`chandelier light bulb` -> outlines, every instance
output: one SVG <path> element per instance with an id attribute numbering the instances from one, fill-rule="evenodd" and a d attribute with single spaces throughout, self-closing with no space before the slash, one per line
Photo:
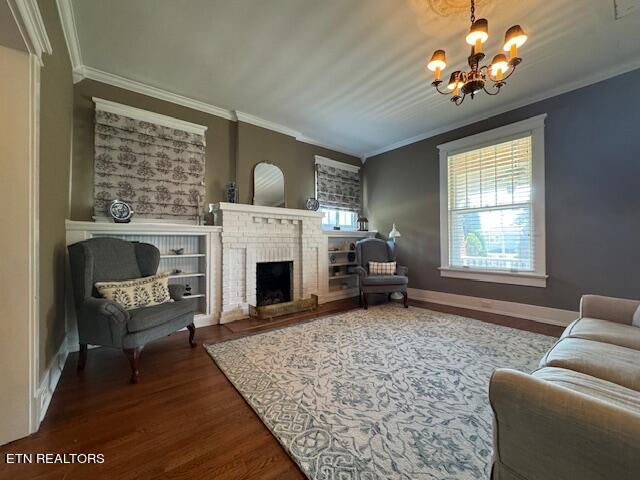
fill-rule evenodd
<path id="1" fill-rule="evenodd" d="M 457 87 L 459 89 L 464 86 L 464 82 L 462 80 L 460 71 L 455 71 L 451 74 L 448 85 L 447 89 L 454 91 Z"/>
<path id="2" fill-rule="evenodd" d="M 433 54 L 430 61 L 427 65 L 427 68 L 435 73 L 435 79 L 436 81 L 440 80 L 440 75 L 442 71 L 446 68 L 446 56 L 444 50 L 436 50 Z"/>
<path id="3" fill-rule="evenodd" d="M 506 73 L 509 67 L 507 57 L 503 54 L 497 54 L 493 59 L 491 66 L 491 72 L 492 76 L 502 80 L 502 76 Z"/>
<path id="4" fill-rule="evenodd" d="M 528 37 L 520 25 L 514 25 L 508 29 L 505 35 L 505 40 L 503 48 L 504 51 L 509 52 L 511 57 L 513 58 L 517 57 L 517 49 L 523 45 L 527 40 Z"/>
<path id="5" fill-rule="evenodd" d="M 470 45 L 477 47 L 484 43 L 488 40 L 488 21 L 485 19 L 478 19 L 471 25 L 470 30 L 466 37 L 466 42 Z"/>

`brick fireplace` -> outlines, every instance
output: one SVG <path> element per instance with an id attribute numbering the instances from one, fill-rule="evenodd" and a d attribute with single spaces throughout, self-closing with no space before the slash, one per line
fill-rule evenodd
<path id="1" fill-rule="evenodd" d="M 258 305 L 258 281 L 259 265 L 270 262 L 285 263 L 290 266 L 290 300 L 307 298 L 312 294 L 318 295 L 320 303 L 324 302 L 327 294 L 327 239 L 321 228 L 322 213 L 304 210 L 268 207 L 227 203 L 219 203 L 214 206 L 216 225 L 222 226 L 221 242 L 222 268 L 222 290 L 220 323 L 226 323 L 248 316 L 248 305 Z"/>

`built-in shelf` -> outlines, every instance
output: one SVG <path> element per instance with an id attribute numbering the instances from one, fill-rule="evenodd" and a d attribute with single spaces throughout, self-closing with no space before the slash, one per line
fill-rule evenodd
<path id="1" fill-rule="evenodd" d="M 196 298 L 200 298 L 205 297 L 205 294 L 192 294 L 190 295 L 183 295 L 183 299 Z"/>
<path id="2" fill-rule="evenodd" d="M 358 264 L 355 262 L 337 262 L 335 263 L 330 263 L 329 265 L 330 267 L 349 266 L 354 266 Z"/>
<path id="3" fill-rule="evenodd" d="M 340 279 L 348 278 L 357 276 L 359 274 L 355 273 L 349 273 L 345 274 L 342 274 L 333 276 L 329 276 L 329 280 Z"/>
<path id="4" fill-rule="evenodd" d="M 373 231 L 364 232 L 360 231 L 325 231 L 329 260 L 335 255 L 335 263 L 328 262 L 327 301 L 331 301 L 345 298 L 356 297 L 359 293 L 359 275 L 356 273 L 349 273 L 347 267 L 352 267 L 358 265 L 356 261 L 348 261 L 356 252 L 355 248 L 350 248 L 355 242 L 361 239 L 375 237 L 377 232 Z M 337 275 L 331 275 L 334 271 Z"/>
<path id="5" fill-rule="evenodd" d="M 195 253 L 193 254 L 179 254 L 181 255 L 175 254 L 164 254 L 160 255 L 161 260 L 162 259 L 169 258 L 189 258 L 204 257 L 207 255 L 203 253 Z"/>
<path id="6" fill-rule="evenodd" d="M 329 230 L 324 230 L 324 234 L 331 238 L 362 238 L 375 237 L 378 231 L 351 231 L 343 230 L 339 231 Z"/>
<path id="7" fill-rule="evenodd" d="M 170 273 L 169 278 L 183 278 L 200 277 L 204 277 L 206 273 L 181 273 L 179 274 L 171 274 Z"/>

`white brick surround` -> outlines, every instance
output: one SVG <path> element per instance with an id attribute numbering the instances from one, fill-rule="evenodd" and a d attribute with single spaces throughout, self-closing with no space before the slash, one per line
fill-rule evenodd
<path id="1" fill-rule="evenodd" d="M 256 303 L 256 264 L 260 262 L 289 261 L 293 263 L 293 299 L 307 298 L 312 294 L 317 294 L 321 303 L 325 301 L 327 293 L 327 238 L 321 228 L 322 213 L 304 210 L 288 209 L 227 203 L 215 204 L 216 224 L 223 227 L 221 236 L 222 250 L 222 297 L 220 323 L 227 323 L 237 319 L 246 317 L 248 313 L 248 305 Z"/>

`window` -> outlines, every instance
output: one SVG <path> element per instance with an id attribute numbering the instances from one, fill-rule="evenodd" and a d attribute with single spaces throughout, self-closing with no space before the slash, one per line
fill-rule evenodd
<path id="1" fill-rule="evenodd" d="M 322 228 L 330 230 L 335 226 L 339 226 L 341 230 L 356 230 L 357 224 L 357 213 L 353 211 L 342 210 L 327 208 L 321 208 L 320 210 L 324 215 L 322 222 Z"/>
<path id="2" fill-rule="evenodd" d="M 524 121 L 445 144 L 440 146 L 441 230 L 441 276 L 446 277 L 466 278 L 473 280 L 544 287 L 546 283 L 544 204 L 544 119 L 546 114 Z"/>
<path id="3" fill-rule="evenodd" d="M 333 229 L 336 225 L 342 230 L 356 230 L 358 212 L 360 208 L 361 196 L 359 166 L 344 163 L 316 155 L 315 159 L 316 167 L 316 197 L 320 204 L 321 210 L 324 214 L 322 225 L 324 229 Z"/>

